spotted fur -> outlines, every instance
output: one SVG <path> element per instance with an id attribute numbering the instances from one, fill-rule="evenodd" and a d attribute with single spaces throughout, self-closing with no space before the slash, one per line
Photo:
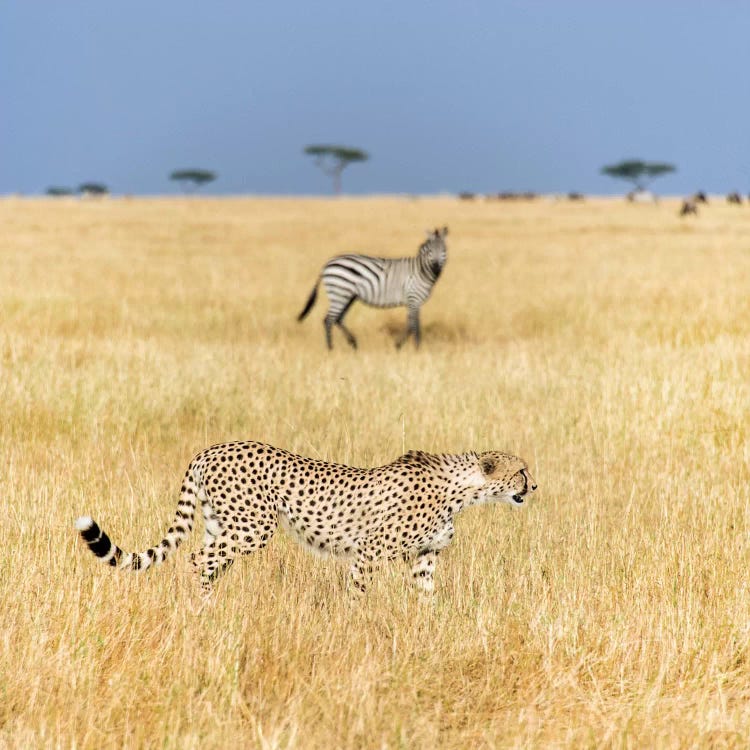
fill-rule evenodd
<path id="1" fill-rule="evenodd" d="M 369 469 L 356 468 L 303 457 L 261 443 L 248 441 L 215 445 L 199 453 L 189 465 L 184 478 L 175 517 L 162 542 L 144 552 L 126 553 L 89 517 L 78 518 L 75 525 L 91 550 L 104 563 L 130 570 L 144 569 L 164 561 L 192 532 L 198 503 L 201 507 L 205 529 L 204 547 L 191 556 L 204 588 L 210 588 L 212 581 L 241 554 L 247 554 L 265 547 L 279 525 L 312 553 L 351 558 L 350 579 L 357 590 L 364 591 L 374 567 L 381 561 L 400 557 L 411 564 L 415 586 L 426 594 L 432 591 L 436 555 L 452 541 L 454 516 L 468 506 L 501 501 L 518 507 L 537 488 L 523 459 L 501 452 L 468 453 L 459 455 L 436 455 L 413 450 L 387 465 Z"/>

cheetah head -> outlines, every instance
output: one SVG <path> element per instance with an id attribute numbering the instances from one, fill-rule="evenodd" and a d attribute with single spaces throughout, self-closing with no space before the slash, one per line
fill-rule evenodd
<path id="1" fill-rule="evenodd" d="M 523 460 L 515 456 L 500 452 L 491 451 L 478 454 L 479 466 L 484 482 L 475 492 L 475 502 L 480 503 L 503 502 L 508 503 L 515 507 L 521 506 L 527 497 L 537 489 L 537 485 Z"/>

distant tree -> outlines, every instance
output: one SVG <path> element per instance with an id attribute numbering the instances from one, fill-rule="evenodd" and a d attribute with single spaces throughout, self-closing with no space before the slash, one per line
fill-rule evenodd
<path id="1" fill-rule="evenodd" d="M 218 176 L 213 172 L 208 170 L 192 168 L 194 169 L 187 169 L 175 170 L 170 174 L 169 179 L 181 183 L 183 188 L 184 192 L 192 192 L 203 186 L 215 180 Z"/>
<path id="2" fill-rule="evenodd" d="M 315 157 L 315 164 L 327 175 L 333 179 L 333 189 L 336 194 L 341 193 L 341 175 L 343 171 L 350 163 L 363 162 L 369 159 L 369 155 L 364 151 L 355 148 L 333 145 L 308 145 L 304 150 L 305 154 Z"/>
<path id="3" fill-rule="evenodd" d="M 88 182 L 80 185 L 79 184 L 78 191 L 81 195 L 100 196 L 108 194 L 109 190 L 105 184 L 93 182 Z"/>
<path id="4" fill-rule="evenodd" d="M 55 197 L 68 196 L 72 195 L 75 191 L 72 189 L 67 187 L 51 186 L 46 191 L 46 195 Z"/>
<path id="5" fill-rule="evenodd" d="M 648 162 L 632 159 L 622 161 L 616 164 L 602 167 L 600 173 L 616 178 L 625 180 L 633 184 L 637 191 L 644 191 L 650 181 L 658 177 L 676 170 L 675 166 L 667 163 L 655 162 Z"/>

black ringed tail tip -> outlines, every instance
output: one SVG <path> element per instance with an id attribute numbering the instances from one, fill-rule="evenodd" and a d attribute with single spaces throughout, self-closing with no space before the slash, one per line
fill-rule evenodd
<path id="1" fill-rule="evenodd" d="M 101 531 L 99 527 L 91 517 L 86 516 L 80 517 L 75 521 L 75 527 L 80 533 L 83 539 L 88 543 L 96 541 L 101 535 Z"/>
<path id="2" fill-rule="evenodd" d="M 110 565 L 115 567 L 121 556 L 121 551 L 113 545 L 109 538 L 91 517 L 85 516 L 77 519 L 75 523 L 75 527 L 79 532 L 91 551 L 94 555 Z"/>

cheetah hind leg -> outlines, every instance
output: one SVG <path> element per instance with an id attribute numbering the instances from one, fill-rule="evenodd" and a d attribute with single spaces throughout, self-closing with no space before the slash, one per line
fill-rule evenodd
<path id="1" fill-rule="evenodd" d="M 215 537 L 198 552 L 192 554 L 191 560 L 199 575 L 202 590 L 207 593 L 211 591 L 213 583 L 232 565 L 236 556 L 250 554 L 263 548 L 267 545 L 275 530 L 270 521 L 263 531 L 257 529 L 252 533 L 241 535 L 230 526 L 219 535 Z"/>
<path id="2" fill-rule="evenodd" d="M 212 591 L 214 582 L 233 564 L 237 551 L 234 543 L 226 532 L 213 539 L 210 543 L 191 555 L 191 561 L 198 575 L 202 592 L 206 595 Z"/>

